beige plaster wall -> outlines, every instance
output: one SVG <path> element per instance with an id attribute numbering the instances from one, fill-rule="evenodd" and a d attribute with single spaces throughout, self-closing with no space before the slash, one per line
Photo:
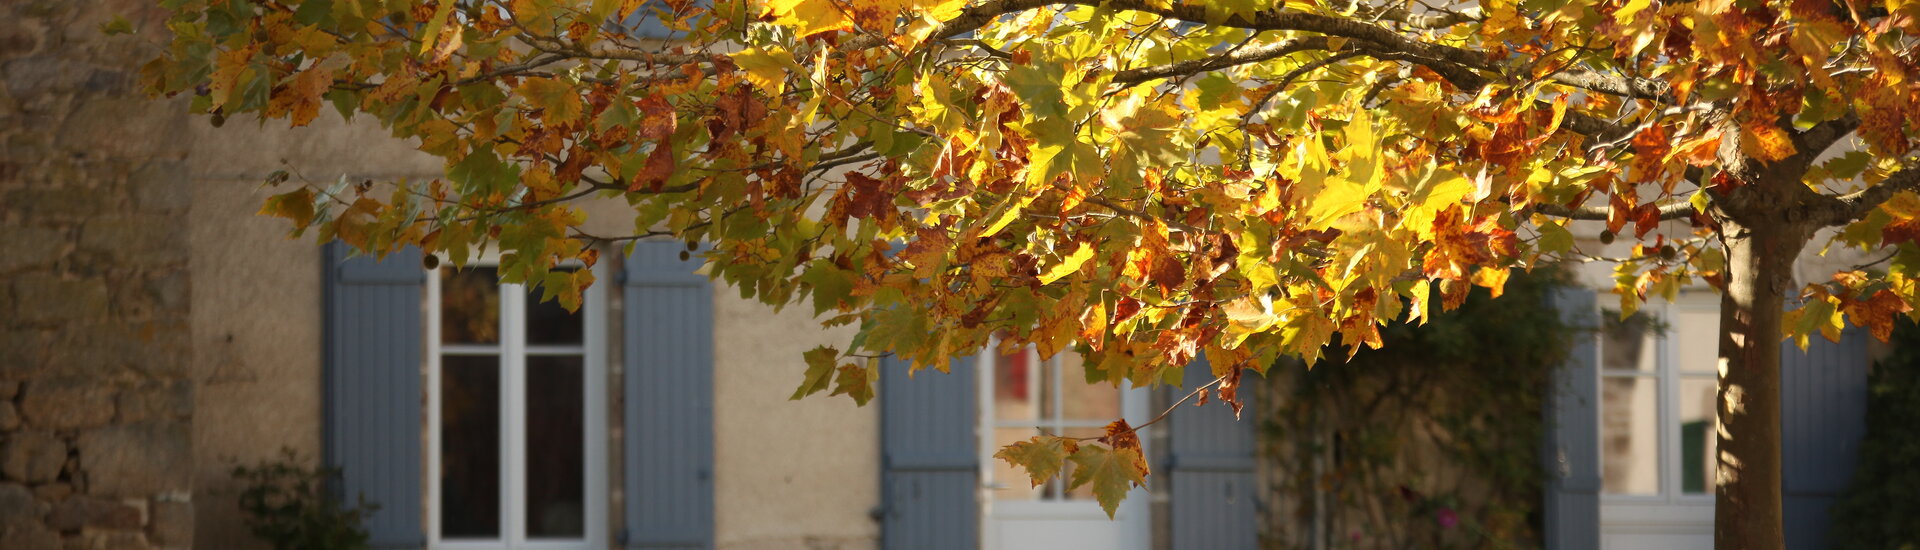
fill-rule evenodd
<path id="1" fill-rule="evenodd" d="M 291 239 L 287 221 L 255 215 L 264 199 L 277 190 L 261 187 L 266 175 L 276 170 L 291 169 L 314 181 L 331 182 L 344 174 L 354 178 L 430 177 L 438 172 L 439 162 L 369 124 L 348 124 L 329 111 L 308 127 L 288 130 L 280 120 L 263 127 L 253 120 L 236 119 L 217 129 L 203 116 L 193 119 L 188 136 L 193 146 L 182 167 L 191 179 L 193 216 L 189 224 L 194 379 L 197 383 L 193 440 L 195 454 L 196 548 L 241 549 L 266 547 L 247 532 L 235 500 L 241 487 L 228 475 L 233 465 L 276 458 L 284 446 L 311 460 L 321 453 L 322 405 L 322 274 L 320 250 L 310 237 Z"/>
<path id="2" fill-rule="evenodd" d="M 833 330 L 822 329 L 804 304 L 775 313 L 771 307 L 741 298 L 735 289 L 720 287 L 715 289 L 715 339 L 716 519 L 717 547 L 724 550 L 795 549 L 876 549 L 879 525 L 868 515 L 879 502 L 878 404 L 859 407 L 843 396 L 828 398 L 823 393 L 797 401 L 788 400 L 806 368 L 801 353 L 821 344 L 844 346 L 853 333 L 845 327 Z"/>

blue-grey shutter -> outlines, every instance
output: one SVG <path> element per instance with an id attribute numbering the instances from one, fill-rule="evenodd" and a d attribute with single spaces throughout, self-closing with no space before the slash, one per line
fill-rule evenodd
<path id="1" fill-rule="evenodd" d="M 711 284 L 706 276 L 694 273 L 700 261 L 679 259 L 686 246 L 679 242 L 645 241 L 637 243 L 626 262 L 624 293 L 625 457 L 625 541 L 629 548 L 689 550 L 711 549 L 714 545 L 713 442 L 713 308 Z"/>
<path id="2" fill-rule="evenodd" d="M 1209 405 L 1202 407 L 1186 407 L 1168 416 L 1169 443 L 1163 466 L 1168 481 L 1170 538 L 1179 548 L 1254 549 L 1258 544 L 1258 496 L 1255 478 L 1255 418 L 1236 419 L 1230 406 Z M 1200 359 L 1186 367 L 1183 383 L 1177 398 L 1214 379 L 1208 361 Z M 1243 386 L 1239 395 L 1248 413 L 1257 410 L 1254 392 Z"/>
<path id="3" fill-rule="evenodd" d="M 1847 329 L 1838 344 L 1814 335 L 1805 353 L 1790 341 L 1783 344 L 1781 367 L 1782 398 L 1784 530 L 1788 549 L 1827 549 L 1831 505 L 1851 481 L 1865 430 L 1868 364 L 1867 335 L 1865 330 Z"/>
<path id="4" fill-rule="evenodd" d="M 1597 326 L 1600 320 L 1595 291 L 1590 289 L 1569 287 L 1555 290 L 1551 303 L 1574 334 L 1567 360 L 1551 376 L 1546 411 L 1547 437 L 1543 438 L 1543 463 L 1546 473 L 1544 524 L 1545 547 L 1569 550 L 1597 549 L 1599 545 L 1599 494 L 1601 487 L 1599 442 L 1598 391 L 1599 348 Z"/>
<path id="5" fill-rule="evenodd" d="M 967 358 L 953 361 L 947 374 L 925 371 L 909 378 L 907 363 L 890 358 L 882 361 L 881 389 L 877 398 L 881 406 L 882 456 L 882 548 L 889 550 L 976 550 L 979 545 L 979 508 L 977 501 L 979 466 L 976 431 L 977 415 L 975 359 Z"/>
<path id="6" fill-rule="evenodd" d="M 422 520 L 423 333 L 422 303 L 425 274 L 418 249 L 409 248 L 389 254 L 382 262 L 368 256 L 347 257 L 347 246 L 337 242 L 324 246 L 324 409 L 326 418 L 324 448 L 326 463 L 342 469 L 341 496 L 350 503 L 361 496 L 381 507 L 365 520 L 372 549 L 422 548 L 425 542 Z"/>

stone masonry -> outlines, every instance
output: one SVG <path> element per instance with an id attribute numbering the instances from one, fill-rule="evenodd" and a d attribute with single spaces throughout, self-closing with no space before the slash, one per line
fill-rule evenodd
<path id="1" fill-rule="evenodd" d="M 16 0 L 0 3 L 0 244 L 0 550 L 189 548 L 194 518 L 191 496 L 193 384 L 188 374 L 190 293 L 186 228 L 191 193 L 184 173 L 186 110 L 146 98 L 137 85 L 137 68 L 161 41 L 162 15 L 151 0 L 72 2 L 64 0 Z M 135 35 L 106 36 L 98 29 L 118 14 L 139 29 Z"/>

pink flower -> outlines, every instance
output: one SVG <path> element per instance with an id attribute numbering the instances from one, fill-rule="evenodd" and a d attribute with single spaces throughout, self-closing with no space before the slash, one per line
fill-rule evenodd
<path id="1" fill-rule="evenodd" d="M 1436 514 L 1436 520 L 1442 528 L 1450 529 L 1456 526 L 1459 522 L 1456 512 L 1449 508 L 1440 508 Z"/>

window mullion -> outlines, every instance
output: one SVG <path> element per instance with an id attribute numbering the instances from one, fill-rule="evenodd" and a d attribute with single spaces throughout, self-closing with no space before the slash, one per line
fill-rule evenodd
<path id="1" fill-rule="evenodd" d="M 502 430 L 506 435 L 502 440 L 502 517 L 504 542 L 511 548 L 526 541 L 525 509 L 526 481 L 525 469 L 526 451 L 525 415 L 526 401 L 526 334 L 525 311 L 526 289 L 520 285 L 502 285 L 500 289 L 500 320 L 503 354 L 500 362 L 503 370 L 501 397 L 503 401 Z"/>

